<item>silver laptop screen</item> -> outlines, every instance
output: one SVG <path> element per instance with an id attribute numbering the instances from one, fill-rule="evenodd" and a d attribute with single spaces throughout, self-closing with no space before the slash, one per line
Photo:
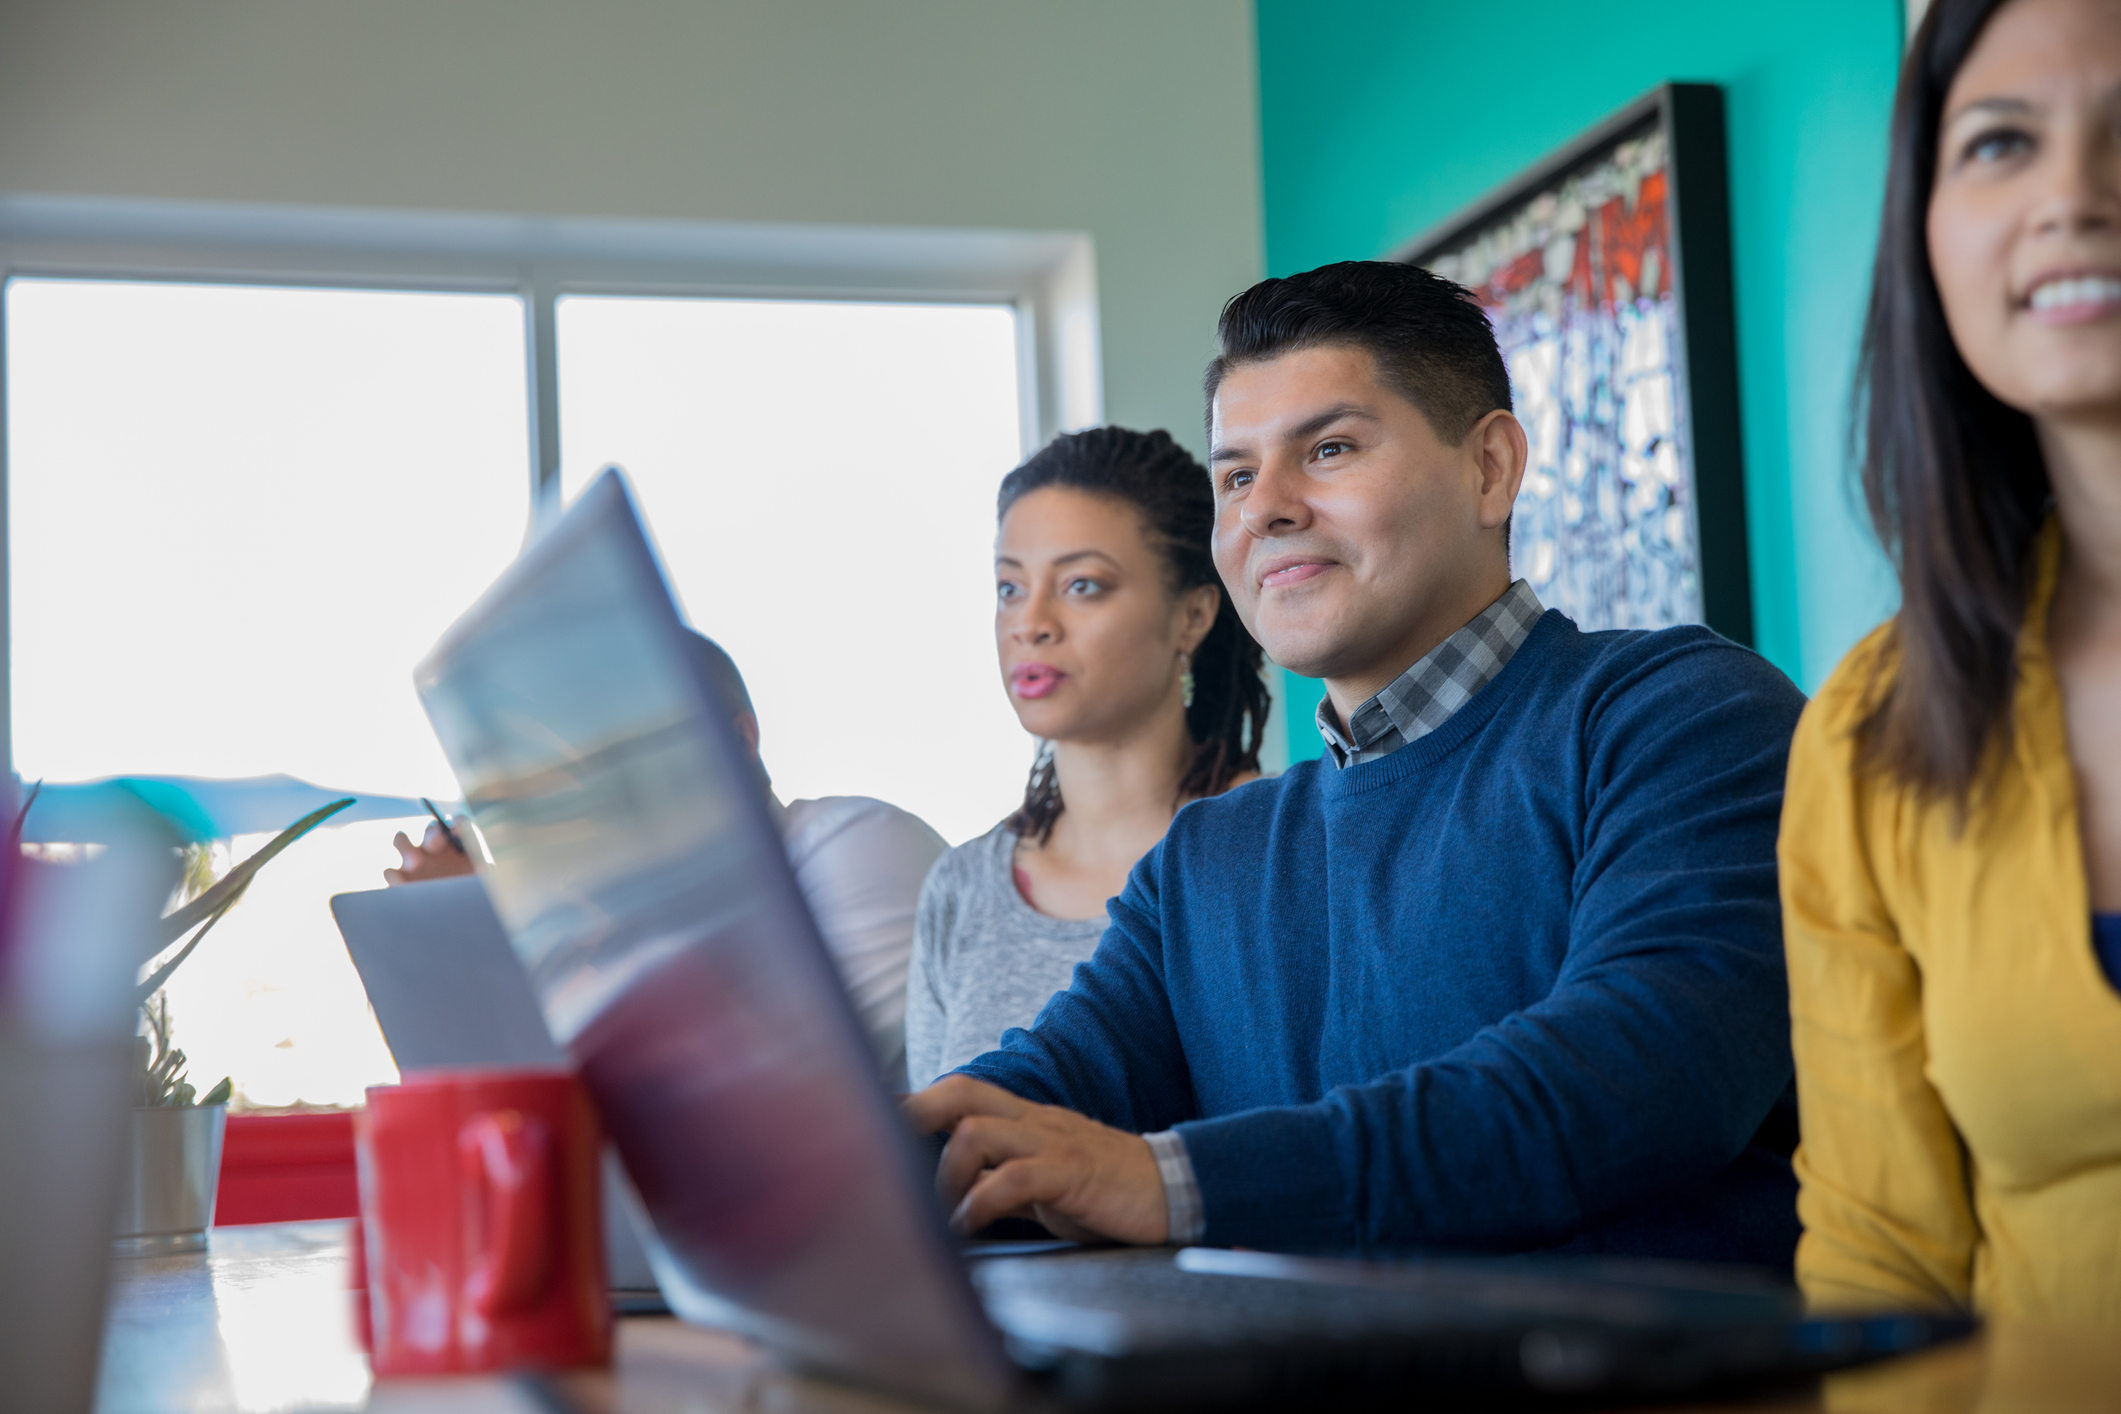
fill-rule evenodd
<path id="1" fill-rule="evenodd" d="M 755 770 L 682 638 L 678 616 L 619 475 L 607 471 L 453 628 L 417 673 L 417 687 L 492 857 L 488 888 L 555 1036 L 579 1066 L 657 1230 L 656 1275 L 680 1315 L 748 1330 L 808 1358 L 967 1404 L 991 1403 L 1006 1383 L 1000 1348 L 947 1244 L 933 1197 L 788 867 Z"/>

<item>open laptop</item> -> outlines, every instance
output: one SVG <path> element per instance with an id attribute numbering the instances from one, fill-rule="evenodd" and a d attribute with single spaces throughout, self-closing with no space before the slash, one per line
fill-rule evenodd
<path id="1" fill-rule="evenodd" d="M 568 1057 L 550 1037 L 538 1001 L 478 878 L 466 877 L 333 896 L 330 907 L 399 1071 L 440 1068 L 566 1065 Z M 608 1280 L 615 1309 L 622 1314 L 653 1314 L 667 1311 L 637 1232 L 637 1205 L 621 1169 L 607 1151 L 604 1176 L 603 1227 Z"/>
<path id="2" fill-rule="evenodd" d="M 1465 1398 L 1661 1394 L 1813 1371 L 1917 1347 L 1962 1331 L 1965 1323 L 1916 1316 L 1804 1321 L 1789 1288 L 1715 1269 L 1599 1261 L 1465 1260 L 1362 1264 L 1199 1249 L 1099 1251 L 965 1263 L 946 1231 L 927 1158 L 878 1080 L 864 1039 L 792 876 L 753 771 L 681 634 L 679 616 L 621 475 L 607 470 L 450 630 L 416 674 L 416 685 L 494 860 L 487 887 L 555 1038 L 578 1064 L 653 1224 L 648 1255 L 670 1305 L 687 1320 L 743 1330 L 798 1363 L 956 1406 L 991 1410 L 1035 1394 L 1093 1408 L 1415 1392 Z"/>

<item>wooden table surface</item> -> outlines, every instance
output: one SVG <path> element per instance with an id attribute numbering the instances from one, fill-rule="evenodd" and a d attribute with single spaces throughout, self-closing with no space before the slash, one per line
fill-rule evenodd
<path id="1" fill-rule="evenodd" d="M 347 1282 L 347 1222 L 312 1222 L 215 1229 L 208 1254 L 116 1261 L 98 1399 L 99 1414 L 262 1414 L 295 1411 L 373 1410 L 383 1414 L 545 1414 L 570 1405 L 584 1414 L 805 1414 L 889 1414 L 907 1405 L 782 1372 L 746 1341 L 663 1319 L 622 1320 L 614 1369 L 568 1376 L 556 1402 L 527 1385 L 503 1378 L 373 1382 L 353 1334 Z M 1770 1414 L 1825 1410 L 1838 1414 L 2103 1414 L 2121 1410 L 2121 1332 L 2000 1322 L 1970 1343 L 1829 1379 L 1823 1387 L 1712 1408 Z"/>

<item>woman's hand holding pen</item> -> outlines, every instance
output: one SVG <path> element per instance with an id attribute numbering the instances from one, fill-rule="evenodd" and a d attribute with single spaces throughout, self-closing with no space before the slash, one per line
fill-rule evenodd
<path id="1" fill-rule="evenodd" d="M 387 884 L 400 885 L 474 873 L 470 855 L 454 844 L 440 823 L 430 823 L 420 843 L 415 844 L 402 830 L 391 841 L 401 856 L 401 866 L 382 871 Z M 460 817 L 456 828 L 462 829 L 467 822 Z"/>

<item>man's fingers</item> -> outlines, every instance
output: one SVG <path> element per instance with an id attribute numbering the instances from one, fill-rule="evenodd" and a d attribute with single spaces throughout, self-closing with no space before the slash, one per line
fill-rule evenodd
<path id="1" fill-rule="evenodd" d="M 997 1220 L 1039 1204 L 1057 1201 L 1065 1191 L 1065 1176 L 1054 1166 L 1034 1158 L 1010 1160 L 982 1175 L 954 1208 L 950 1221 L 952 1229 L 962 1235 L 978 1231 Z"/>
<path id="2" fill-rule="evenodd" d="M 420 848 L 425 852 L 432 854 L 449 847 L 447 837 L 439 824 L 430 823 L 425 831 Z"/>
<path id="3" fill-rule="evenodd" d="M 401 856 L 401 866 L 411 868 L 418 856 L 419 850 L 401 829 L 393 836 L 392 845 Z"/>
<path id="4" fill-rule="evenodd" d="M 1028 1103 L 998 1087 L 960 1075 L 950 1075 L 921 1091 L 905 1097 L 901 1107 L 917 1132 L 925 1134 L 951 1128 L 968 1115 L 1017 1116 L 1028 1108 Z"/>
<path id="5" fill-rule="evenodd" d="M 1108 1240 L 1106 1234 L 1074 1220 L 1048 1204 L 1040 1203 L 1033 1206 L 1028 1217 L 1044 1226 L 1055 1238 L 1087 1244 Z"/>
<path id="6" fill-rule="evenodd" d="M 973 1185 L 981 1172 L 1010 1160 L 1039 1152 L 1043 1138 L 1018 1122 L 986 1116 L 967 1116 L 957 1124 L 937 1166 L 936 1186 L 946 1203 L 953 1203 Z"/>
<path id="7" fill-rule="evenodd" d="M 1114 1130 L 1069 1111 L 1016 1100 L 1010 1115 L 968 1113 L 970 1107 L 988 1098 L 972 1081 L 952 1095 L 940 1083 L 922 1095 L 930 1120 L 954 1110 L 959 1116 L 937 1168 L 937 1190 L 951 1210 L 951 1225 L 960 1233 L 976 1231 L 1000 1217 L 1030 1211 L 1052 1231 L 1142 1243 L 1163 1242 L 1167 1233 L 1166 1197 L 1150 1146 L 1141 1137 Z"/>

